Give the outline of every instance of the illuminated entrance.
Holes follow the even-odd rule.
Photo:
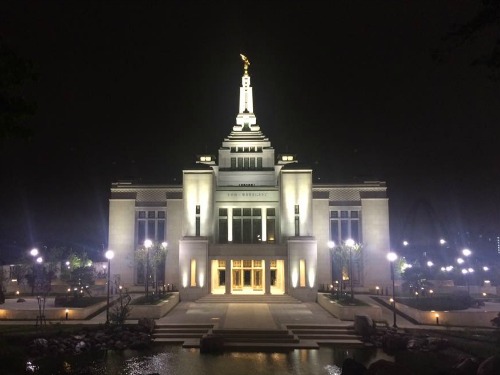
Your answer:
[[[285,290],[284,273],[284,260],[266,260],[262,259],[240,260],[229,260],[230,264],[225,260],[212,260],[211,294],[225,294],[227,288],[226,283],[229,282],[228,274],[230,271],[230,294],[265,294],[267,285],[271,294],[284,294]],[[268,262],[270,274],[269,280],[266,280],[266,262]]]

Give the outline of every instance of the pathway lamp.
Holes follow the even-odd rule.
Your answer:
[[[387,259],[390,263],[390,268],[392,284],[392,301],[393,307],[392,305],[393,311],[393,327],[397,329],[396,318],[395,295],[395,280],[394,267],[394,263],[398,257],[396,253],[390,251],[387,255]]]
[[[107,294],[106,315],[106,325],[110,324],[109,323],[109,315],[110,295],[110,269],[111,261],[114,257],[114,251],[112,250],[107,250],[105,254],[106,259],[108,260],[107,269]]]

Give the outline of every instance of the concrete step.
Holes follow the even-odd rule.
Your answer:
[[[205,336],[206,332],[201,332],[199,333],[154,333],[153,332],[152,337],[155,341],[160,338],[185,338],[183,339],[192,338],[201,338],[204,334]]]
[[[167,328],[161,327],[163,328],[156,328],[154,329],[154,333],[201,333],[206,333],[208,329],[206,328]]]
[[[155,329],[158,328],[195,328],[210,329],[214,327],[214,324],[195,324],[197,323],[191,324],[174,324],[162,323],[158,323],[155,325]]]
[[[302,303],[302,302],[288,295],[225,295],[208,295],[201,298],[196,301],[198,303],[249,303],[288,304],[298,304]]]
[[[349,329],[307,329],[303,328],[305,329],[290,329],[296,334],[302,334],[300,335],[307,334],[317,334],[315,333],[328,334],[334,335],[341,334],[354,334],[354,331]]]

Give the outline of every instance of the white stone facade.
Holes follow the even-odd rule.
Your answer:
[[[216,158],[210,155],[201,155],[191,169],[183,170],[183,185],[141,185],[130,183],[112,183],[109,214],[109,248],[114,250],[116,255],[112,262],[112,274],[119,276],[122,284],[130,288],[139,287],[144,281],[139,278],[134,252],[146,238],[159,242],[168,241],[168,251],[161,283],[178,288],[182,300],[195,300],[207,294],[288,294],[305,301],[315,300],[318,289],[328,287],[334,282],[334,267],[328,241],[344,241],[351,237],[363,244],[361,256],[356,263],[353,279],[357,288],[371,289],[390,285],[390,270],[386,255],[389,250],[389,227],[388,204],[385,182],[373,182],[351,185],[313,184],[312,169],[300,165],[292,154],[276,156],[270,141],[264,136],[256,122],[250,77],[245,70],[240,91],[239,113],[230,135],[224,140]]]

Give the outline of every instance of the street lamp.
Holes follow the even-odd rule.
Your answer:
[[[333,241],[329,241],[328,240],[327,245],[330,251],[331,261],[331,285],[334,285],[334,274],[335,276],[334,267],[334,259],[333,250],[335,246],[335,242]]]
[[[351,293],[351,300],[355,299],[354,298],[353,287],[353,281],[352,262],[352,249],[355,245],[355,241],[352,239],[348,239],[345,241],[345,245],[348,247],[349,251],[349,277]]]
[[[111,261],[114,257],[114,251],[112,250],[107,250],[105,254],[105,258],[106,257],[108,261],[107,270],[108,271],[107,278],[107,294],[106,315],[106,323],[108,326],[109,322],[109,315],[110,285],[110,265]]]
[[[148,239],[147,238],[144,242],[144,246],[146,249],[146,272],[145,277],[146,289],[145,287],[146,295],[146,299],[148,299],[149,289],[149,253],[150,249],[152,246],[152,241]]]
[[[397,258],[398,258],[397,254],[393,252],[389,252],[387,255],[387,259],[390,263],[391,278],[392,282],[392,286],[393,314],[393,327],[397,329],[396,318],[396,313],[395,302],[396,304],[395,297],[395,282],[394,267],[394,263]]]
[[[38,259],[42,259],[42,261],[44,260],[40,257],[39,256],[37,260],[37,257],[39,254],[39,250],[36,248],[34,248],[30,250],[30,254],[33,258],[33,262],[32,275],[32,290],[31,294],[33,297],[35,288],[36,280],[36,265],[37,261],[40,265],[41,261],[39,263]]]

